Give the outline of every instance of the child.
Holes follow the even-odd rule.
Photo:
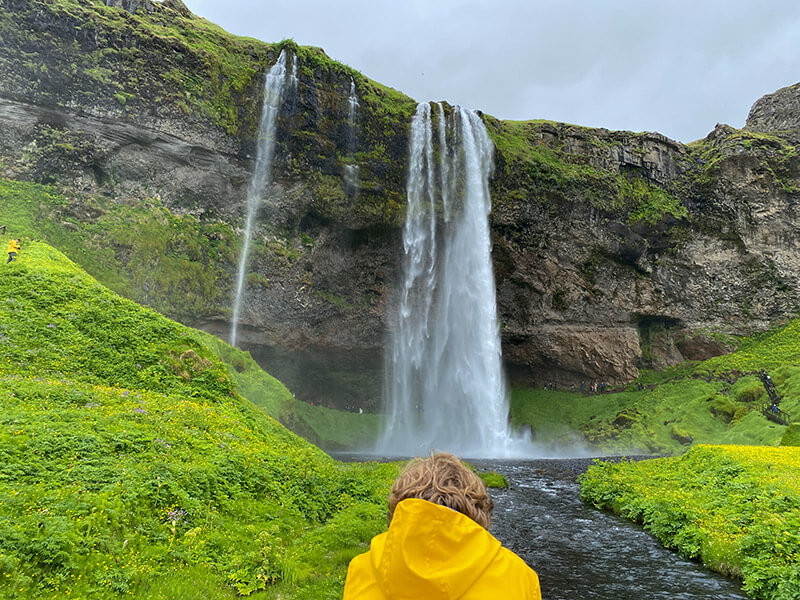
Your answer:
[[[393,485],[388,502],[390,524],[388,531],[373,538],[369,551],[354,558],[349,565],[344,591],[344,600],[424,599],[429,600],[542,600],[538,576],[521,558],[506,548],[488,532],[493,504],[481,479],[471,471],[455,456],[442,453],[424,459],[414,458],[404,469]]]

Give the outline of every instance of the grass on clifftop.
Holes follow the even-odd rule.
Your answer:
[[[757,600],[796,600],[800,595],[800,448],[776,448],[745,446],[697,446],[681,457],[651,460],[631,463],[600,463],[593,466],[581,478],[581,498],[600,508],[609,509],[640,523],[668,547],[676,549],[685,557],[698,559],[713,569],[743,579],[745,591]]]
[[[204,342],[203,336],[107,290],[49,245],[27,241],[17,261],[0,269],[0,597],[25,599],[46,597],[227,598],[253,593],[251,597],[340,598],[346,564],[385,524],[385,499],[396,465],[342,465],[284,428],[242,397],[227,367]],[[286,392],[276,385],[267,394],[276,407],[285,401]]]
[[[611,212],[626,213],[629,224],[644,223],[654,224],[665,217],[679,219],[688,217],[687,208],[676,195],[658,186],[644,176],[629,176],[619,172],[597,168],[587,163],[585,155],[568,151],[558,147],[572,134],[584,140],[586,145],[598,148],[601,154],[614,146],[622,146],[621,132],[615,132],[616,138],[598,135],[598,130],[590,128],[539,120],[525,121],[501,121],[487,117],[487,130],[505,164],[506,177],[514,179],[522,187],[512,190],[499,191],[499,202],[507,192],[512,198],[523,194],[535,201],[547,202],[555,198],[581,199],[600,209]],[[544,140],[557,137],[557,141],[548,143]],[[639,134],[630,133],[631,138]]]

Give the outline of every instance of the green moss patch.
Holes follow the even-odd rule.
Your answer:
[[[502,158],[505,181],[513,182],[514,188],[498,189],[498,201],[502,202],[504,197],[519,200],[520,192],[535,202],[578,200],[606,211],[624,214],[629,224],[644,223],[653,225],[665,218],[682,219],[688,216],[687,208],[675,193],[657,185],[643,176],[602,169],[592,165],[589,156],[559,148],[560,136],[569,137],[574,134],[585,140],[589,146],[598,148],[599,152],[607,152],[610,147],[623,145],[620,139],[600,135],[594,129],[544,121],[500,121],[487,116],[487,130]]]

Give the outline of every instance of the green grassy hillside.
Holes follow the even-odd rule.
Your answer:
[[[289,431],[241,396],[228,368],[208,346],[201,335],[109,291],[55,249],[43,243],[24,241],[20,259],[0,270],[0,598],[72,597],[105,598],[124,595],[140,598],[226,598],[253,593],[253,597],[340,598],[344,566],[385,523],[385,496],[396,466],[342,465]],[[264,393],[277,408],[284,403],[288,393],[276,383]]]
[[[72,213],[67,200],[53,186],[0,179],[0,224],[6,224],[8,235],[24,238],[24,247],[30,239],[43,240],[71,257],[88,272],[114,291],[173,318],[190,320],[202,313],[227,310],[231,291],[225,286],[233,266],[236,241],[234,233],[227,225],[199,222],[189,215],[176,216],[153,200],[149,205],[127,204],[100,197],[92,204],[96,214],[88,224]],[[294,431],[325,447],[341,448],[363,446],[373,442],[378,427],[377,417],[331,410],[294,401],[290,393],[259,367],[249,355],[214,338],[194,332],[219,355],[228,367],[240,393]]]
[[[0,224],[5,224],[9,235],[46,241],[69,256],[105,285],[120,294],[176,319],[188,319],[219,310],[230,303],[230,271],[234,270],[237,238],[230,226],[219,223],[200,222],[190,215],[175,216],[155,199],[133,203],[118,202],[100,195],[81,210],[92,214],[77,214],[67,199],[52,186],[0,179]]]
[[[768,371],[782,399],[780,406],[794,421],[800,421],[800,319],[794,319],[781,328],[741,340],[737,351],[697,364],[686,364],[673,373],[644,373],[640,379],[643,390],[635,382],[625,390],[595,394],[523,389],[512,392],[511,415],[513,424],[530,426],[538,443],[553,446],[571,445],[590,448],[597,452],[676,454],[697,443],[780,445],[788,428],[768,420],[761,412],[768,400],[765,389],[755,373],[761,370]]]

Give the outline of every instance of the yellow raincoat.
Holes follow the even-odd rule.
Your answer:
[[[349,564],[343,600],[542,600],[538,576],[521,558],[506,548],[485,529],[468,517],[451,509],[421,499],[406,499],[398,503],[388,531],[373,538],[368,552],[355,557]]]

